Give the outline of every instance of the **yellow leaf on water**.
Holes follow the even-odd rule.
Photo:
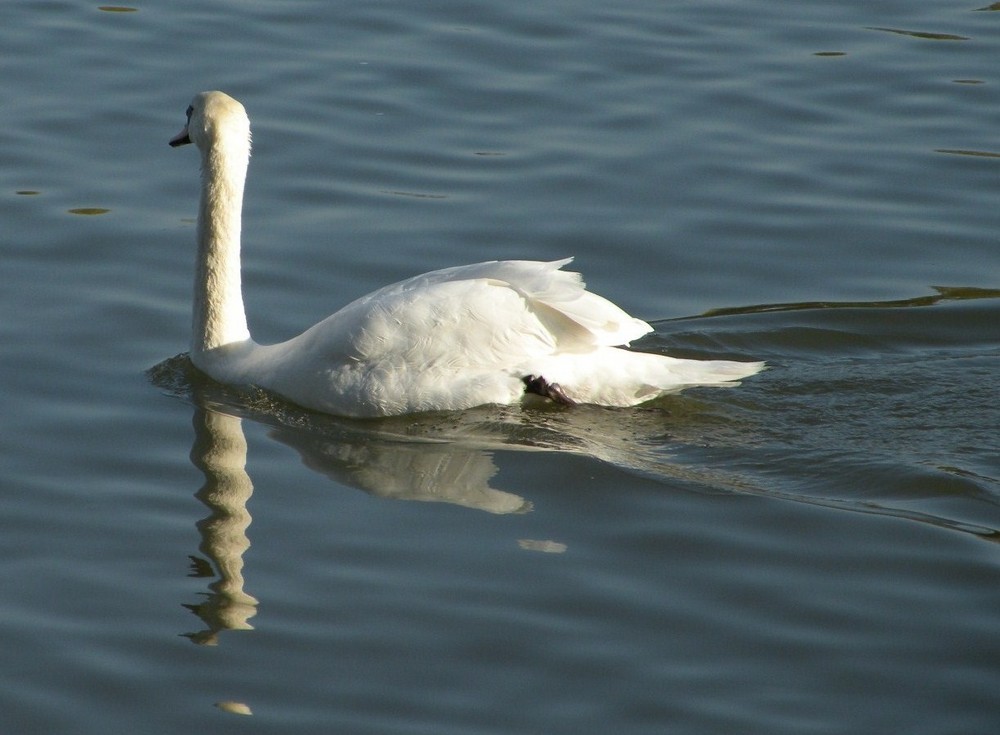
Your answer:
[[[250,716],[252,712],[249,706],[244,703],[229,700],[217,702],[215,705],[219,709],[229,713]]]

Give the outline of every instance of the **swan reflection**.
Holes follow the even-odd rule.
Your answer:
[[[299,454],[305,466],[342,484],[359,489],[378,497],[400,500],[443,502],[497,514],[530,512],[531,504],[519,495],[490,487],[490,480],[498,471],[491,454],[478,448],[465,448],[446,443],[430,442],[415,443],[396,440],[383,440],[371,435],[341,435],[335,440],[321,434],[278,428],[269,433],[271,437],[295,449]]]
[[[297,450],[306,466],[344,485],[354,487],[380,497],[404,500],[444,502],[497,514],[522,513],[531,510],[531,505],[518,495],[488,486],[497,469],[489,453],[481,449],[463,449],[441,443],[407,443],[399,441],[380,441],[371,436],[331,438],[299,430],[275,428],[271,436]],[[195,437],[190,460],[205,475],[205,482],[195,495],[211,512],[196,524],[201,536],[200,557],[192,557],[193,576],[216,576],[200,604],[185,605],[205,623],[205,630],[184,634],[199,645],[216,645],[220,631],[253,629],[249,621],[256,615],[258,600],[244,590],[243,556],[251,544],[246,532],[252,521],[247,505],[254,488],[246,469],[247,445],[240,417],[203,407],[195,407],[193,419]]]
[[[244,591],[243,556],[251,545],[246,532],[252,520],[246,506],[254,488],[246,470],[247,446],[240,419],[201,408],[196,408],[193,419],[195,439],[190,456],[193,464],[203,472],[206,480],[195,496],[211,510],[209,515],[196,524],[202,538],[199,549],[210,561],[217,576],[200,604],[186,606],[204,622],[207,628],[199,632],[186,634],[193,642],[203,645],[216,645],[221,630],[253,629],[248,621],[256,614],[258,600]],[[213,573],[200,558],[192,557],[193,576],[208,576]]]

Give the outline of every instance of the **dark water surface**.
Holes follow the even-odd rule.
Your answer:
[[[1000,190],[1000,13],[976,3],[558,2],[459,3],[175,2],[121,7],[15,0],[0,9],[4,103],[0,107],[0,363],[4,416],[0,440],[0,721],[4,732],[681,733],[992,733],[1000,731],[1000,387]],[[220,87],[245,102],[255,128],[245,225],[245,290],[251,325],[260,341],[282,340],[376,286],[436,267],[495,258],[573,256],[592,287],[657,326],[639,348],[682,356],[768,360],[770,369],[735,389],[691,391],[636,410],[493,408],[364,423],[314,415],[261,394],[207,384],[181,354],[187,348],[197,186],[196,155],[166,147],[195,91]]]

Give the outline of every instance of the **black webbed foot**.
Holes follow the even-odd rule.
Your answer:
[[[526,387],[525,389],[526,393],[533,393],[548,398],[557,403],[569,406],[577,405],[577,402],[572,399],[566,394],[558,383],[550,383],[542,376],[534,376],[530,375],[523,378],[522,379]]]

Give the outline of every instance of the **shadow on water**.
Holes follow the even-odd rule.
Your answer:
[[[458,413],[434,413],[375,420],[343,419],[305,411],[261,390],[224,387],[202,376],[182,354],[150,369],[149,379],[167,394],[193,403],[195,438],[191,459],[207,478],[197,496],[212,512],[199,523],[202,553],[214,565],[216,578],[203,604],[191,606],[208,628],[189,636],[197,643],[214,643],[219,630],[249,628],[257,601],[243,590],[242,565],[252,483],[245,470],[247,447],[240,420],[248,419],[270,426],[270,437],[295,449],[307,467],[340,483],[383,498],[447,503],[498,514],[531,512],[531,498],[496,486],[495,452],[560,452],[591,457],[674,488],[696,492],[749,494],[922,523],[992,541],[1000,540],[1000,462],[996,455],[996,427],[1000,425],[1000,292],[980,289],[937,289],[936,295],[911,300],[875,303],[816,303],[763,305],[662,322],[640,348],[679,356],[765,358],[771,368],[734,389],[692,390],[637,409],[489,406]],[[212,576],[205,563],[193,557],[195,576]]]

